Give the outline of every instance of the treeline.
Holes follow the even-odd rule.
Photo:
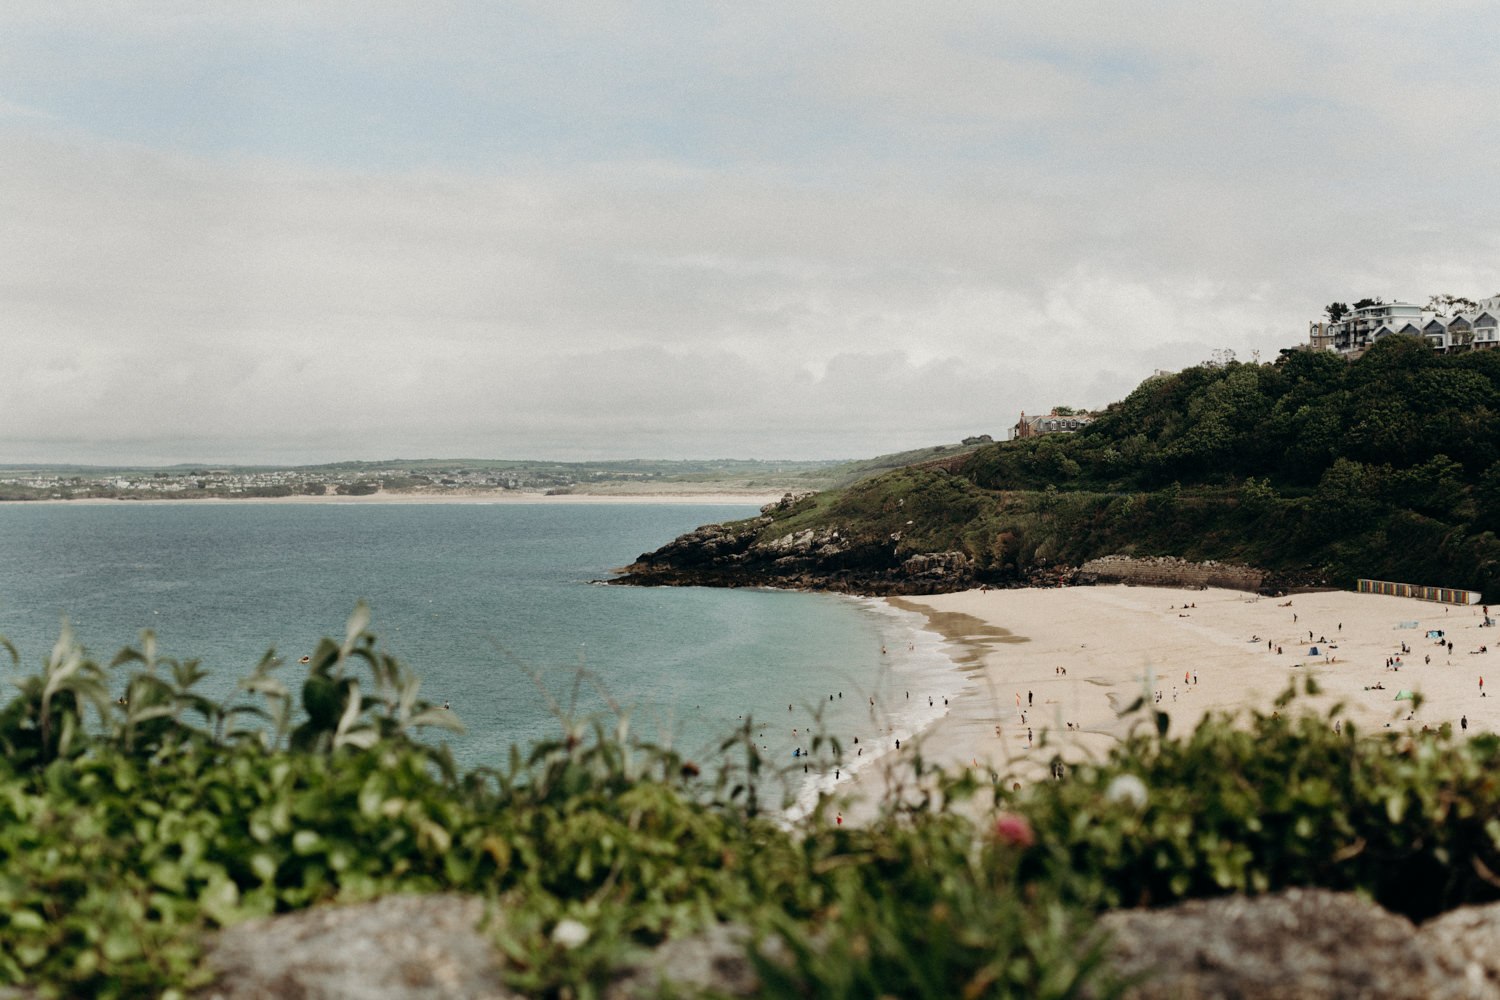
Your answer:
[[[1353,363],[1328,353],[1290,352],[1272,364],[1208,364],[1147,380],[1083,431],[998,444],[980,450],[957,472],[987,491],[1034,491],[1041,496],[1011,496],[1018,549],[1000,556],[1019,566],[1043,546],[1058,558],[1085,558],[1113,549],[1199,558],[1235,558],[1275,570],[1347,584],[1356,576],[1382,576],[1500,593],[1500,410],[1500,354],[1485,352],[1439,357],[1417,338],[1391,337]]]

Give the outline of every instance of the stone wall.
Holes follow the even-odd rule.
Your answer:
[[[1079,568],[1075,581],[1080,584],[1121,583],[1135,585],[1194,588],[1217,587],[1258,592],[1265,586],[1267,573],[1249,566],[1211,561],[1198,563],[1172,557],[1133,557],[1117,554],[1090,560]]]

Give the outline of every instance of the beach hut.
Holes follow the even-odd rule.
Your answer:
[[[1409,690],[1399,690],[1393,700],[1397,701],[1406,700],[1414,700],[1414,694]]]

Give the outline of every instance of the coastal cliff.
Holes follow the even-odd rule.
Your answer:
[[[1270,590],[1307,586],[1352,586],[1358,576],[1500,593],[1500,377],[1500,351],[1438,357],[1413,338],[1392,337],[1352,363],[1329,354],[1290,352],[1272,364],[1209,364],[1150,378],[1079,431],[983,445],[970,453],[901,468],[810,497],[790,494],[749,520],[703,527],[637,559],[617,582],[648,585],[776,586],[875,594],[928,594],[980,585],[1013,586],[1109,580]]]
[[[639,557],[616,582],[635,585],[764,586],[874,594],[920,594],[959,589],[974,582],[974,561],[961,553],[901,555],[896,541],[829,525],[781,531],[777,523],[809,498],[788,494],[781,501],[764,506],[759,517],[731,523],[705,525]]]
[[[884,596],[948,593],[976,586],[1050,586],[1107,583],[1191,588],[1222,587],[1260,593],[1313,580],[1293,581],[1255,567],[1212,560],[1192,561],[1169,556],[1137,557],[1117,553],[1085,561],[1080,565],[1036,563],[999,572],[964,551],[901,552],[899,538],[887,536],[884,542],[865,540],[857,530],[827,527],[778,533],[776,513],[792,510],[799,499],[789,494],[777,503],[765,505],[759,517],[737,522],[702,526],[649,553],[643,554],[614,582],[635,585],[746,587],[763,586]]]

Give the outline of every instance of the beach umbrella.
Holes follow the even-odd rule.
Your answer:
[[[1412,692],[1408,690],[1400,690],[1395,696],[1393,700],[1399,701],[1402,700],[1415,700]]]

